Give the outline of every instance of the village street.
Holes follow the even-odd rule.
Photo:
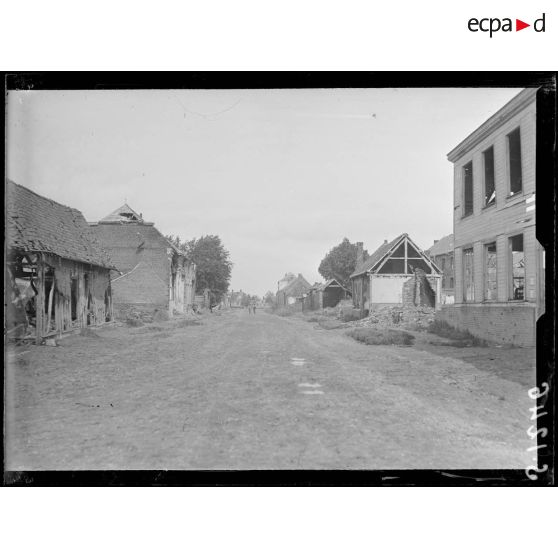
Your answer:
[[[454,468],[522,468],[531,464],[530,441],[525,431],[530,426],[527,387],[466,360],[414,347],[368,346],[357,343],[339,330],[325,330],[300,318],[282,318],[259,310],[255,316],[244,310],[228,310],[219,315],[206,314],[198,325],[182,319],[137,327],[112,326],[62,339],[59,347],[27,346],[9,350],[7,360],[6,470],[131,469],[294,469],[333,468],[337,469]],[[470,349],[451,348],[456,353]]]

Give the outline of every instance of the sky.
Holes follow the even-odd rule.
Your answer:
[[[288,272],[301,273],[311,283],[322,280],[317,271],[323,256],[346,237],[352,242],[362,241],[369,252],[405,231],[424,250],[436,240],[452,232],[453,170],[445,155],[521,90],[517,89],[319,89],[263,90],[9,91],[7,107],[7,178],[58,202],[79,209],[89,222],[101,219],[126,202],[164,234],[177,235],[184,240],[209,234],[219,234],[234,264],[230,288],[261,296],[277,289],[277,281]]]

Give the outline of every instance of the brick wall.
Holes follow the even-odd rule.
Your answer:
[[[436,303],[436,292],[437,288],[436,279],[427,277],[425,273],[421,268],[415,271],[415,275],[403,284],[402,295],[402,301],[403,305],[409,305],[413,306],[417,305],[434,307]],[[417,299],[417,281],[418,283],[418,302]]]
[[[115,278],[112,283],[113,303],[153,304],[163,309],[168,310],[169,304],[169,291],[168,272],[167,270],[169,263],[167,258],[154,257],[152,261],[144,261],[140,262],[134,270],[123,276]]]
[[[436,320],[442,320],[459,329],[468,331],[481,339],[500,344],[511,344],[526,347],[535,346],[535,305],[526,303],[517,303],[515,304],[489,304],[479,305],[473,304],[444,306],[436,312]]]
[[[170,288],[171,264],[168,252],[169,248],[168,243],[161,233],[151,224],[143,223],[128,223],[124,225],[119,223],[101,223],[90,227],[109,254],[116,267],[120,273],[113,272],[112,276],[113,300],[115,304],[142,304],[151,305],[158,309],[168,311],[170,303]]]

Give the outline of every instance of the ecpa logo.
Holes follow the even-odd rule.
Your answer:
[[[493,34],[500,31],[503,32],[510,32],[514,31],[512,22],[512,18],[484,18],[480,19],[476,18],[471,18],[468,22],[468,29],[472,32],[488,32],[491,39]],[[545,32],[545,12],[542,16],[534,21],[532,27],[535,32]],[[515,31],[520,31],[528,27],[532,25],[519,19],[515,19]]]

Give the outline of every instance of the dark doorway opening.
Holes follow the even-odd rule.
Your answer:
[[[72,276],[71,281],[71,319],[74,323],[77,319],[77,313],[78,291],[78,279]]]

